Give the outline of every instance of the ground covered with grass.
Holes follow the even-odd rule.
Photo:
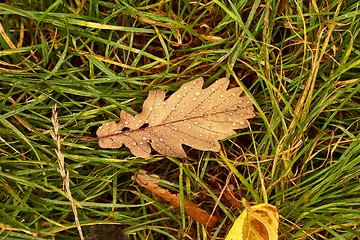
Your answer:
[[[360,6],[357,0],[341,1],[228,1],[224,0],[202,1],[129,1],[116,0],[102,1],[42,1],[8,0],[0,5],[0,239],[9,239],[100,239],[223,239],[243,207],[240,203],[243,197],[251,204],[267,202],[276,206],[280,215],[279,239],[353,239],[360,234],[360,36]],[[121,109],[136,115],[151,89],[163,89],[170,95],[183,84],[200,76],[204,78],[206,87],[221,77],[230,77],[231,87],[242,86],[253,100],[257,115],[250,120],[251,126],[220,142],[223,149],[219,153],[207,152],[186,148],[188,159],[179,159],[155,154],[149,159],[135,158],[126,147],[118,149],[100,149],[94,134],[101,124],[119,119]],[[140,169],[159,176],[161,187],[197,205],[220,220],[215,226],[207,227],[185,214],[183,207],[175,209],[168,203],[137,184],[133,177]],[[57,116],[53,110],[56,104]]]

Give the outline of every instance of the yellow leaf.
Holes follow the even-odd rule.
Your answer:
[[[278,240],[278,232],[279,218],[277,209],[275,206],[265,203],[247,207],[245,204],[245,210],[241,214],[236,220],[229,232],[225,240]]]

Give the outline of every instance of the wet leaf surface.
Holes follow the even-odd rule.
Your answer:
[[[111,122],[102,125],[97,131],[99,146],[103,148],[119,148],[124,144],[136,156],[146,158],[150,157],[151,147],[158,152],[168,156],[184,158],[186,154],[182,148],[182,144],[186,145],[199,150],[220,151],[220,145],[218,141],[234,134],[234,129],[246,128],[249,124],[247,120],[255,116],[251,100],[245,95],[241,96],[243,92],[242,88],[238,87],[227,90],[229,83],[229,79],[225,78],[219,79],[207,88],[202,89],[203,83],[202,77],[180,86],[182,87],[165,100],[165,92],[162,90],[151,90],[143,105],[143,111],[135,116],[130,114],[123,110],[120,114],[121,119],[119,123]]]

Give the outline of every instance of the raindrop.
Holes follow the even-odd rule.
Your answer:
[[[149,107],[149,111],[152,111],[153,109],[153,107]]]
[[[132,142],[132,145],[136,146],[137,145],[136,142]]]
[[[196,92],[195,95],[198,96],[200,95],[200,92]]]
[[[193,98],[194,102],[197,98],[195,97]]]
[[[213,91],[217,90],[215,88],[211,88],[211,91],[215,92]]]
[[[181,95],[179,94],[175,96],[178,98],[181,98]]]

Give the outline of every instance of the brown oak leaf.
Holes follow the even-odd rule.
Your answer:
[[[124,144],[136,156],[146,158],[150,157],[151,147],[158,152],[168,156],[184,158],[186,154],[183,149],[182,144],[201,150],[220,151],[220,145],[217,141],[235,134],[234,129],[239,129],[249,127],[248,119],[255,116],[254,110],[250,98],[243,94],[243,90],[239,87],[228,89],[229,79],[225,78],[221,78],[205,89],[202,89],[204,82],[202,78],[198,78],[181,86],[178,90],[165,100],[165,92],[162,90],[153,90],[149,91],[148,97],[143,104],[143,111],[135,116],[130,114],[123,110],[120,112],[120,122],[110,122],[103,125],[97,130],[97,134],[100,148],[119,148]]]

